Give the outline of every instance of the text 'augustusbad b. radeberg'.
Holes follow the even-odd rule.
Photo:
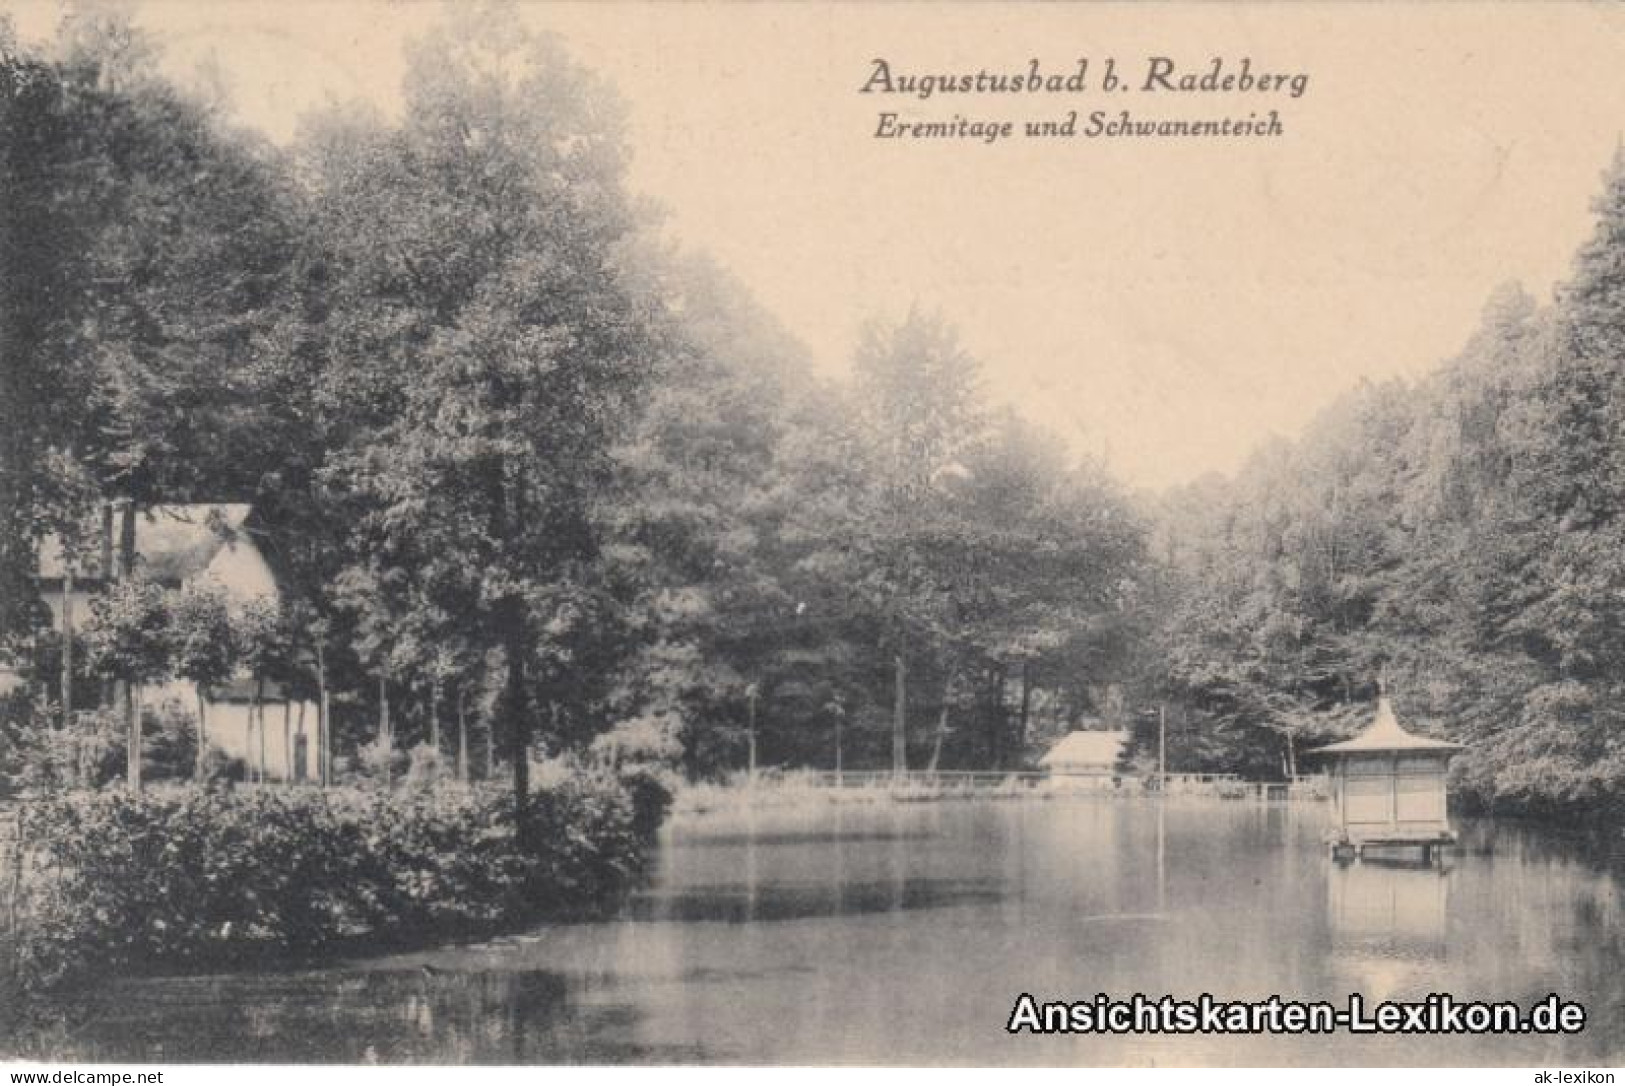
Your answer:
[[[1246,57],[1235,60],[1217,56],[1195,66],[1163,55],[1137,62],[1081,57],[1067,66],[1053,67],[1034,57],[1023,65],[969,70],[912,70],[875,57],[858,91],[900,102],[898,108],[879,111],[872,137],[889,141],[969,141],[992,144],[1014,139],[1272,138],[1286,134],[1280,110],[1268,107],[1271,101],[1303,98],[1310,84],[1309,72],[1272,71]],[[1242,105],[1245,111],[1179,116],[1126,108],[1125,94],[1177,101],[1220,96]],[[991,116],[977,113],[973,100],[997,108],[1032,102],[1049,103],[1081,95],[1094,95],[1096,105],[1109,98],[1112,108],[1073,108],[1046,116]],[[966,108],[949,116],[920,114],[910,109],[948,98],[964,101]]]

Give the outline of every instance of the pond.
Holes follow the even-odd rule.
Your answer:
[[[1625,857],[1551,831],[1458,819],[1463,845],[1433,867],[1331,861],[1320,842],[1324,805],[1080,797],[834,805],[683,816],[666,829],[651,880],[614,920],[552,928],[496,940],[283,973],[115,981],[46,1011],[36,1032],[0,1042],[11,1053],[78,1061],[553,1063],[1206,1064],[1432,1064],[1576,1066],[1625,1063]],[[1217,998],[1420,999],[1431,993],[1529,1004],[1552,993],[1587,1006],[1588,1028],[1574,1036],[1206,1036],[1008,1035],[1003,1029],[1020,992],[1048,1000],[1212,992]]]

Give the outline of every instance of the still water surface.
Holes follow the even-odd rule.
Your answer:
[[[1576,1067],[1625,1063],[1625,856],[1542,830],[1462,820],[1463,845],[1435,867],[1332,863],[1319,842],[1325,806],[1081,797],[1070,799],[854,805],[686,816],[667,829],[650,884],[612,921],[563,926],[494,941],[292,972],[114,982],[79,998],[33,1035],[0,1041],[0,1050],[82,1061],[573,1063],[636,1062],[1173,1065],[1208,1064],[1503,1064]],[[1535,1001],[1553,992],[1588,1007],[1587,1030],[1571,1037],[1304,1037],[1007,1036],[1003,1026],[1022,991],[1044,1000],[1211,992],[1219,998],[1414,999],[1439,991],[1464,999]]]

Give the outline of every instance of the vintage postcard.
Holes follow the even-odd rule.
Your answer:
[[[436,3],[395,0],[0,0],[0,1056],[14,1076],[102,1064],[610,1066],[1557,1067],[1607,1083],[1625,1048],[1625,9],[1589,3]]]

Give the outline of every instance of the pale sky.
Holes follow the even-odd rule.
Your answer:
[[[1517,278],[1544,301],[1590,228],[1588,205],[1625,126],[1625,8],[1585,4],[1086,5],[531,3],[526,18],[559,31],[581,59],[616,84],[630,107],[634,189],[668,208],[667,231],[728,266],[809,348],[823,371],[843,372],[867,316],[900,316],[914,301],[944,311],[988,370],[990,391],[1109,462],[1128,483],[1155,487],[1235,468],[1262,438],[1292,434],[1359,377],[1420,376],[1460,349],[1493,287]],[[183,76],[211,53],[227,75],[240,120],[286,142],[302,112],[332,97],[398,106],[404,39],[439,17],[429,3],[146,1],[138,18],[165,43],[171,69]],[[1034,57],[1048,73],[1111,57],[1137,80],[1153,55],[1196,71],[1249,58],[1255,72],[1309,73],[1305,95],[1131,93],[915,98],[858,94],[878,56],[905,72],[1024,71]],[[1052,119],[1071,109],[1202,120],[1278,109],[1286,135],[1266,140],[884,141],[873,136],[882,109],[909,119]],[[0,0],[28,38],[48,34],[60,4]]]

